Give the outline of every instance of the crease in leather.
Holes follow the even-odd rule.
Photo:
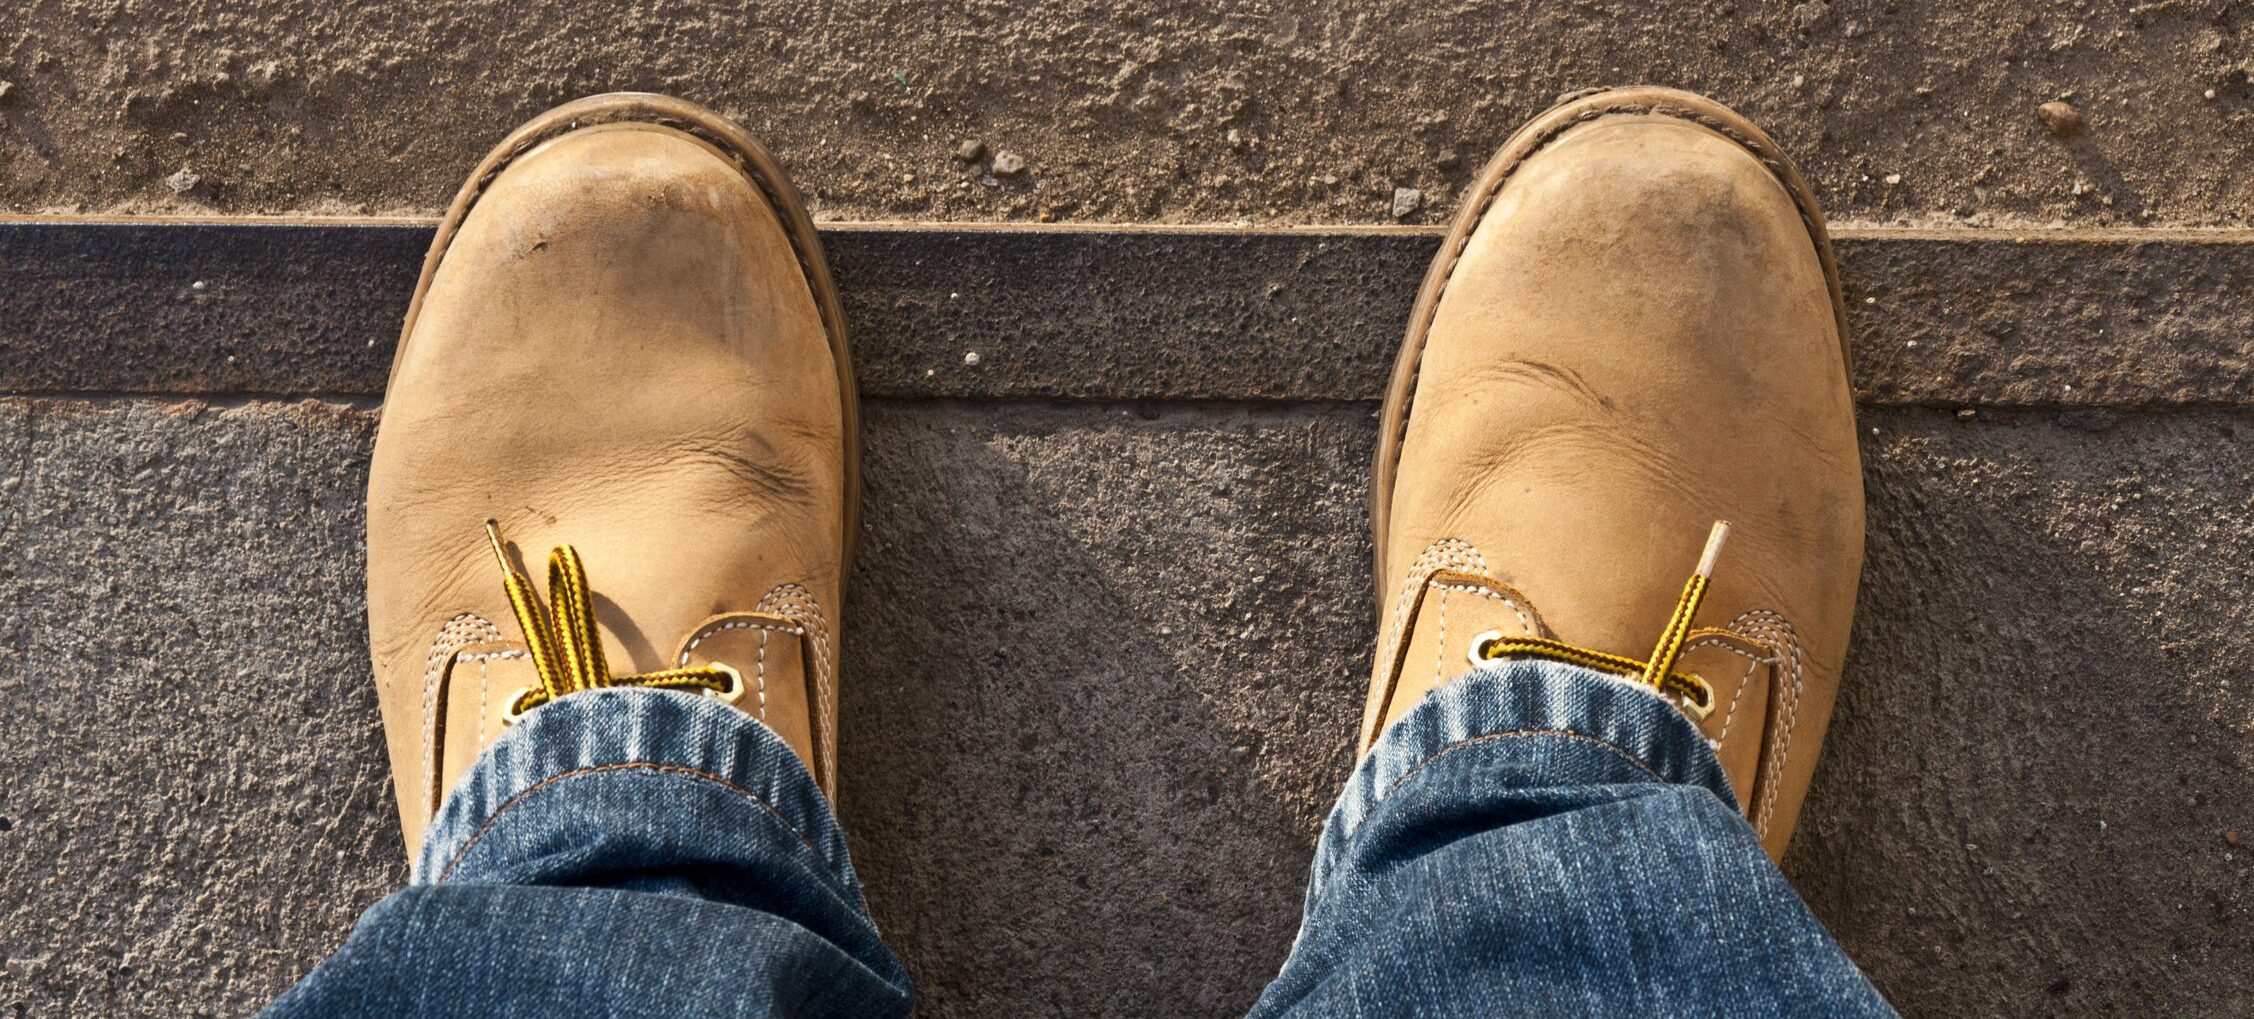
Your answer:
[[[1486,215],[1518,169],[1574,129],[1613,115],[1664,115],[1696,123],[1728,139],[1763,165],[1791,199],[1823,268],[1834,303],[1835,328],[1846,368],[1852,373],[1852,353],[1847,344],[1844,309],[1838,306],[1836,270],[1824,256],[1820,215],[1808,205],[1808,199],[1789,183],[1791,176],[1782,163],[1763,152],[1761,146],[1718,119],[1687,109],[1654,102],[1613,104],[1595,107],[1551,128],[1531,143],[1497,177],[1478,199],[1478,210],[1459,230],[1460,235],[1440,255],[1447,260],[1431,299],[1412,330],[1413,359],[1405,382],[1401,417],[1393,439],[1392,460],[1384,477],[1396,481],[1421,378],[1425,342],[1456,269]],[[1606,90],[1598,89],[1567,96],[1557,106],[1561,108]],[[1389,489],[1383,496],[1389,508],[1393,496]]]

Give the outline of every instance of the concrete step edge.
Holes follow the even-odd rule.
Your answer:
[[[1377,400],[1417,287],[1440,236],[1435,228],[825,223],[823,238],[846,304],[863,392],[890,398],[1277,401]],[[1940,230],[1845,223],[1836,238],[1849,299],[1858,399],[1868,405],[2152,408],[2254,405],[2254,230]],[[380,394],[400,320],[434,224],[420,219],[274,217],[161,219],[40,216],[0,219],[0,393],[53,395],[119,393],[189,395]]]

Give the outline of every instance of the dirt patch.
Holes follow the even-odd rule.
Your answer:
[[[1440,8],[1407,0],[1026,3],[850,0],[725,11],[669,0],[622,9],[589,3],[249,0],[225,4],[100,0],[32,0],[0,29],[0,210],[17,211],[435,213],[482,150],[518,121],[569,97],[618,88],[673,92],[730,111],[773,146],[827,218],[1325,222],[1431,221],[1445,217],[1482,160],[1517,125],[1568,90],[1644,80],[1700,89],[1742,108],[1797,153],[1834,217],[1859,221],[2214,225],[2254,223],[2254,148],[2248,5],[2215,0],[2030,5],[1999,0],[1471,2]],[[2074,105],[2080,127],[2061,138],[2036,117],[2045,101]]]

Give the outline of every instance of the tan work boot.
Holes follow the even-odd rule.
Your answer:
[[[652,95],[612,94],[566,104],[515,131],[485,159],[456,198],[426,260],[393,367],[371,472],[368,515],[369,630],[376,677],[410,856],[447,788],[517,714],[581,689],[613,685],[671,687],[721,697],[775,729],[798,753],[827,793],[835,789],[837,694],[834,637],[857,500],[857,413],[841,313],[811,221],[772,158],[734,125],[694,104]],[[549,581],[545,600],[520,573],[546,558]]]
[[[1381,636],[1361,745],[1434,687],[1498,656],[1574,660],[1658,687],[1712,738],[1745,812],[1772,856],[1781,856],[1810,781],[1836,690],[1853,612],[1863,545],[1863,502],[1840,290],[1822,217],[1806,183],[1766,135],[1727,108],[1695,95],[1651,87],[1583,95],[1545,113],[1509,140],[1470,191],[1421,292],[1387,398],[1375,471],[1374,514]]]

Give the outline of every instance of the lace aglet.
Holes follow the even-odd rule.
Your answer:
[[[497,562],[505,575],[510,575],[516,572],[508,561],[498,527],[497,520],[489,518],[484,523],[485,531]]]
[[[1730,523],[1718,519],[1712,527],[1708,540],[1694,573],[1687,583],[1652,655],[1647,661],[1643,676],[1644,682],[1656,688],[1663,687],[1680,654],[1706,591],[1706,586],[1730,531]]]
[[[503,587],[523,633],[528,654],[549,697],[559,697],[571,690],[554,677],[562,675],[556,664],[556,640],[548,615],[533,592],[530,579],[514,567],[508,559],[497,521],[489,518],[484,523],[486,534],[503,576]]]
[[[1716,520],[1713,525],[1706,545],[1695,571],[1696,576],[1710,577],[1731,529],[1731,524],[1725,520]]]

